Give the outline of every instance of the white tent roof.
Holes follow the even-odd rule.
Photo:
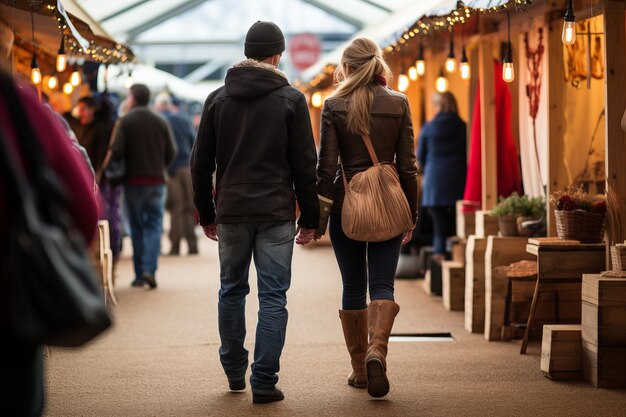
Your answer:
[[[340,62],[343,51],[350,43],[354,39],[360,37],[366,37],[373,40],[383,47],[389,46],[385,43],[390,39],[395,39],[406,30],[420,18],[438,8],[444,8],[449,11],[450,7],[455,8],[457,2],[454,0],[425,0],[421,1],[416,1],[409,5],[384,18],[383,20],[367,27],[353,35],[351,39],[332,51],[326,54],[315,64],[305,71],[302,75],[303,81],[309,81],[322,71],[327,65],[331,64],[336,65]]]

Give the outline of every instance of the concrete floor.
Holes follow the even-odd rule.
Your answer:
[[[337,310],[340,304],[341,284],[332,250],[327,247],[295,248],[292,289],[289,294],[290,319],[279,384],[287,399],[277,404],[252,406],[250,390],[239,394],[230,393],[219,362],[216,308],[219,279],[216,244],[203,239],[200,257],[162,257],[158,276],[159,290],[131,289],[132,267],[128,253],[120,263],[117,284],[118,306],[115,310],[115,327],[101,338],[79,350],[54,349],[47,361],[47,416],[245,416],[500,416],[626,416],[626,391],[597,389],[583,382],[557,382],[546,379],[539,369],[539,346],[531,344],[530,355],[519,356],[519,343],[489,343],[480,335],[472,335],[463,330],[463,313],[445,311],[439,298],[428,297],[422,290],[421,281],[397,281],[396,298],[401,307],[394,333],[451,332],[454,342],[391,343],[388,363],[392,391],[384,400],[373,400],[363,391],[348,387],[345,382],[349,369],[349,359],[343,341]],[[248,304],[248,349],[252,352],[257,303],[253,288]]]

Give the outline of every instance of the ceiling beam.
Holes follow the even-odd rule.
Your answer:
[[[365,22],[353,16],[343,12],[325,2],[317,0],[301,0],[305,3],[309,4],[350,24],[354,26],[359,30],[365,26]]]
[[[127,42],[131,43],[137,36],[146,31],[189,10],[194,8],[210,0],[187,0],[174,6],[151,19],[127,30]]]
[[[391,13],[394,11],[393,10],[385,6],[384,6],[376,1],[370,0],[359,0],[362,2],[379,9],[387,13]]]
[[[115,18],[121,16],[121,15],[131,11],[137,7],[149,2],[151,0],[140,0],[135,3],[125,7],[119,10],[99,19],[101,23],[102,23]]]

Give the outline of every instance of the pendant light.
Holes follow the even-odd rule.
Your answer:
[[[67,56],[65,50],[64,34],[61,39],[61,41],[57,56],[56,63],[56,70],[60,73],[65,71],[67,67]]]
[[[563,44],[567,45],[571,45],[575,44],[576,40],[576,26],[575,17],[573,11],[573,0],[569,0],[565,15],[564,16],[564,23],[562,33],[562,40]]]
[[[454,73],[456,70],[456,61],[454,51],[454,49],[453,26],[450,29],[450,48],[448,57],[445,62],[445,68],[448,73]]]
[[[31,11],[31,21],[32,35],[33,53],[31,63],[31,82],[35,85],[39,85],[42,81],[42,75],[37,61],[36,48],[35,34],[34,23],[34,13],[35,12]]]
[[[411,66],[408,71],[408,76],[411,81],[416,81],[418,78],[418,74],[417,69],[415,66]]]
[[[126,89],[130,89],[133,86],[134,82],[132,75],[132,70],[129,69],[127,79],[126,77],[125,83],[124,85]]]
[[[512,51],[510,37],[510,15],[507,11],[508,34],[507,41],[507,47],[505,55],[503,59],[502,77],[505,82],[510,83],[515,80],[515,73],[513,60],[512,55]]]
[[[436,80],[436,91],[440,93],[444,93],[448,91],[449,85],[448,81],[444,74],[443,70],[440,70],[439,76]]]
[[[81,76],[79,68],[77,64],[74,64],[73,69],[73,71],[70,77],[70,82],[73,87],[77,87],[82,84],[82,76]]]
[[[63,93],[67,95],[71,95],[73,93],[74,87],[70,82],[66,82],[63,87]]]
[[[424,53],[423,44],[420,44],[419,50],[418,51],[418,55],[415,64],[416,71],[418,76],[422,77],[425,73],[425,68]]]
[[[314,108],[321,108],[323,104],[323,98],[321,93],[319,92],[314,92],[311,98],[311,103]]]
[[[59,84],[58,79],[56,75],[52,75],[48,80],[47,85],[48,89],[53,90],[55,90],[58,86]]]
[[[463,30],[462,38],[463,42],[462,43],[462,55],[460,60],[460,64],[459,66],[461,78],[464,80],[466,80],[470,79],[471,75],[471,70],[467,56],[465,47],[464,36],[464,32]]]
[[[398,78],[398,91],[402,92],[403,93],[407,91],[410,84],[410,80],[403,65],[401,73]]]

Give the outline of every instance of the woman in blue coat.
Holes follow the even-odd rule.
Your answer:
[[[427,209],[433,221],[434,233],[434,248],[436,256],[443,258],[446,253],[446,238],[455,234],[455,202],[463,198],[466,178],[467,166],[466,123],[458,116],[457,104],[453,95],[449,91],[441,94],[437,93],[433,96],[433,102],[438,114],[429,122],[424,125],[421,131],[418,142],[417,158],[424,176],[422,190],[422,206]]]

